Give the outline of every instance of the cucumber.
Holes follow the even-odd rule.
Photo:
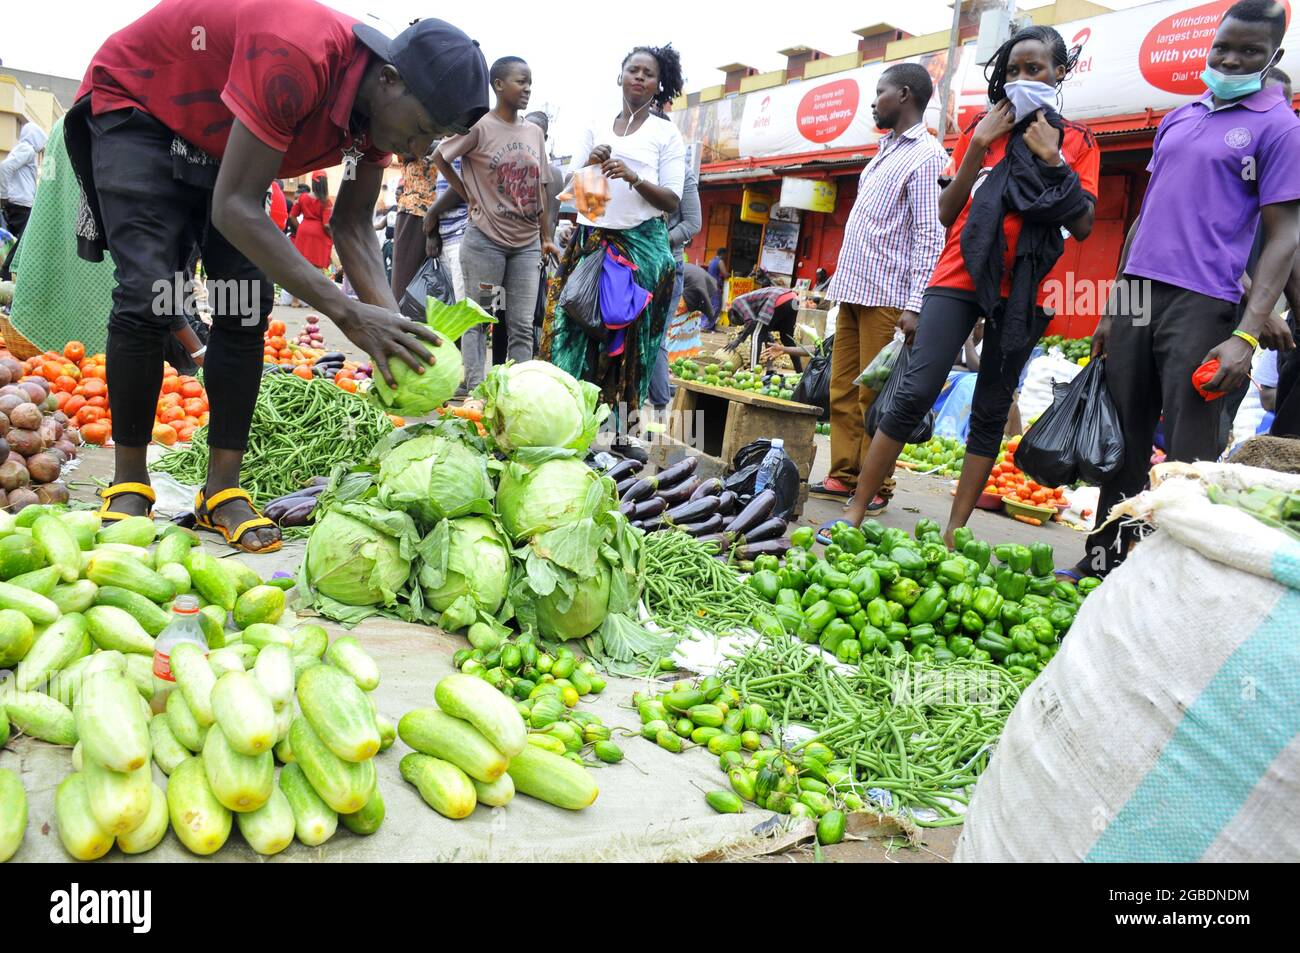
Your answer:
[[[706,801],[713,810],[719,813],[743,813],[743,803],[740,797],[732,791],[722,790],[716,790],[706,793]]]
[[[328,633],[321,625],[309,624],[296,628],[292,633],[293,640],[292,651],[294,655],[312,656],[319,659],[324,655],[329,642]]]
[[[275,624],[258,622],[251,624],[243,630],[242,638],[245,643],[252,645],[259,650],[269,645],[276,644],[292,649],[293,638],[289,631]]]
[[[300,655],[294,654],[292,659],[295,681],[308,669],[324,664],[321,659],[310,655]]]
[[[153,656],[154,650],[154,639],[128,611],[111,605],[95,605],[85,612],[85,618],[91,638],[98,647],[105,650],[114,650],[127,654],[133,653]],[[109,586],[100,588],[101,593]]]
[[[253,668],[253,673],[275,708],[279,709],[290,705],[293,700],[295,686],[291,651],[287,648],[279,644],[266,646],[258,653]]]
[[[226,647],[208,652],[207,660],[219,682],[223,675],[230,672],[245,672],[243,656],[231,647]]]
[[[255,756],[243,755],[233,747],[220,723],[213,725],[207,733],[201,757],[206,778],[214,796],[225,807],[235,812],[255,810],[263,805],[269,797],[275,783],[274,762],[271,752],[267,750]]]
[[[369,692],[378,687],[380,680],[380,673],[377,665],[373,659],[360,645],[354,636],[346,636],[335,640],[328,648],[325,654],[325,661],[348,674],[363,691]]]
[[[93,860],[103,856],[110,850],[114,842],[114,837],[99,826],[91,811],[84,775],[75,771],[64,779],[57,788],[55,799],[56,824],[60,839],[68,853],[78,860]]]
[[[14,577],[7,581],[12,585],[18,586],[47,597],[51,596],[61,578],[60,570],[53,565]]]
[[[435,687],[435,700],[439,708],[448,715],[470,722],[491,743],[509,759],[522,752],[526,744],[527,730],[519,712],[505,696],[486,682],[473,676],[456,674],[442,678]]]
[[[377,831],[382,824],[386,814],[385,804],[377,785],[368,803],[359,811],[349,814],[343,814],[339,816],[340,821],[352,832],[359,835],[369,835]]]
[[[129,772],[148,764],[152,751],[146,717],[141,713],[139,693],[124,675],[111,671],[102,671],[89,676],[82,685],[74,711],[78,735],[83,744],[85,753],[114,771]]]
[[[594,743],[593,750],[599,760],[605,763],[610,764],[618,763],[622,761],[624,757],[623,751],[614,742],[607,740],[599,740]]]
[[[422,753],[412,753],[404,756],[399,764],[403,779],[416,786],[425,802],[437,812],[451,819],[459,819],[471,815],[477,803],[477,793],[472,781],[462,770],[449,762]]]
[[[170,665],[172,674],[198,724],[202,727],[209,727],[215,719],[211,704],[211,696],[216,680],[203,652],[194,642],[182,642],[175,645],[170,656]]]
[[[0,582],[0,609],[12,609],[24,613],[36,626],[47,626],[53,624],[62,614],[56,604],[47,597],[7,582]]]
[[[73,771],[78,772],[82,771],[84,766],[82,752],[82,746],[79,740],[73,747],[71,755],[71,762]]]
[[[241,670],[224,673],[217,681],[211,697],[215,720],[232,748],[240,754],[251,757],[269,753],[275,742],[276,722],[271,700],[256,677]]]
[[[398,733],[403,742],[418,752],[436,757],[454,764],[472,778],[487,783],[494,782],[504,775],[509,765],[509,760],[469,723],[450,716],[434,708],[424,708],[409,711],[399,720]]]
[[[161,572],[164,565],[179,565],[183,568],[190,554],[191,549],[197,541],[191,534],[177,528],[169,528],[163,535],[154,551],[153,565],[156,570]]]
[[[379,730],[381,740],[380,747],[380,751],[387,751],[393,744],[397,737],[397,729],[387,718],[380,714],[376,713],[375,716],[376,723]]]
[[[78,542],[79,548],[84,551],[94,548],[96,535],[102,527],[102,519],[95,510],[71,510],[62,513],[59,517]]]
[[[313,787],[333,810],[343,813],[350,813],[360,810],[372,795],[376,781],[376,772],[372,759],[357,763],[346,761],[335,756],[317,735],[306,718],[301,716],[294,719],[289,732],[289,739],[295,763],[300,766]]]
[[[218,560],[220,566],[234,582],[238,596],[262,584],[261,578],[257,572],[237,558],[233,557],[226,557]]]
[[[235,820],[241,834],[256,853],[267,857],[281,852],[291,844],[295,833],[295,817],[288,799],[280,786],[274,786],[269,798],[262,806],[253,811],[235,813]]]
[[[166,704],[166,716],[173,735],[184,747],[195,753],[202,751],[206,730],[200,726],[191,711],[181,691],[173,690],[168,696]]]
[[[296,834],[300,842],[307,846],[317,846],[329,840],[337,829],[338,815],[317,793],[298,764],[290,762],[280,770],[279,786],[289,804],[293,815]]]
[[[52,744],[71,747],[78,739],[74,715],[70,708],[48,695],[38,692],[14,692],[4,696],[3,701],[8,719],[12,726],[27,735]]]
[[[193,547],[188,554],[186,566],[194,587],[204,598],[227,612],[233,610],[238,596],[233,580],[221,567],[218,560],[205,552],[199,547]]]
[[[245,644],[241,641],[236,641],[226,647],[232,652],[240,657],[243,663],[245,672],[253,668],[257,659],[261,654],[255,647]]]
[[[255,623],[276,623],[284,613],[286,599],[284,591],[276,587],[264,585],[255,585],[238,596],[233,612],[234,621],[239,628],[244,629]]]
[[[83,579],[71,584],[58,584],[48,596],[62,614],[83,613],[93,605],[99,588],[96,584],[87,579]]]
[[[527,746],[512,758],[508,772],[517,791],[552,805],[570,810],[579,810],[590,806],[598,797],[598,788],[587,769],[551,752],[534,745]]]
[[[32,527],[34,540],[44,552],[46,561],[57,570],[66,584],[79,580],[82,565],[80,545],[74,535],[58,516],[46,514],[38,517]]]
[[[128,613],[150,637],[156,637],[171,621],[171,615],[149,599],[131,590],[116,586],[100,586],[95,595],[95,605],[115,607]]]
[[[10,733],[10,726],[7,714],[5,710],[3,697],[0,695],[0,749],[2,749],[9,739]]]
[[[100,671],[110,670],[125,676],[125,657],[122,653],[114,651],[101,651],[78,659],[63,669],[51,676],[46,691],[51,697],[55,698],[75,711],[75,703],[85,680],[91,675]]]
[[[151,701],[155,692],[152,657],[138,654],[125,655],[125,674],[141,696],[147,701]]]
[[[379,751],[380,737],[371,705],[352,679],[339,670],[327,665],[318,665],[302,673],[297,682],[297,698],[303,715],[323,742],[338,758],[355,763],[366,761]]]
[[[30,536],[20,535],[11,535],[0,539],[0,579],[5,580],[41,568],[44,563],[43,555],[40,548]]]
[[[662,699],[663,703],[668,710],[680,716],[686,715],[692,707],[706,703],[705,693],[694,689],[679,689],[668,692]]]
[[[567,749],[563,741],[552,735],[541,733],[530,733],[527,739],[527,743],[541,748],[557,755],[564,755]]]
[[[151,554],[148,549],[125,544],[106,544],[82,553],[83,574],[86,567],[97,557],[111,554],[118,557],[125,556],[137,561],[147,568],[152,566]]]
[[[294,759],[291,747],[287,735],[278,742],[273,750],[275,758],[283,765],[293,763]]]
[[[111,544],[124,544],[142,547],[147,547],[153,543],[156,531],[153,518],[145,516],[132,516],[121,520],[113,521],[103,526],[97,534],[96,541],[98,545]]]
[[[223,646],[229,641],[233,641],[236,636],[227,637],[226,626],[229,614],[226,610],[216,605],[209,604],[200,607],[199,618],[200,625],[210,648],[218,648]]]
[[[170,775],[181,762],[190,756],[190,752],[181,744],[172,731],[167,715],[159,712],[150,719],[149,726],[154,760],[165,775]]]
[[[166,795],[159,786],[150,782],[150,806],[144,819],[134,830],[117,836],[116,841],[118,848],[125,854],[136,855],[148,852],[159,844],[167,832],[170,820]]]
[[[145,820],[150,807],[152,780],[151,768],[146,765],[128,772],[112,771],[86,750],[83,745],[81,772],[84,778],[91,811],[99,827],[109,834],[115,836],[133,831]]]
[[[86,637],[86,619],[78,613],[63,617],[37,634],[30,648],[14,672],[14,684],[19,691],[26,691],[38,688],[53,674],[87,653],[83,651]],[[30,593],[35,598],[44,598]]]
[[[275,710],[275,726],[277,745],[281,742],[286,741],[290,729],[295,715],[295,711],[293,705],[287,705]]]
[[[12,609],[0,609],[0,669],[8,669],[22,661],[30,650],[35,640],[35,627],[30,619],[22,613]]]
[[[157,567],[156,571],[170,582],[178,595],[190,593],[193,588],[192,580],[184,565],[178,562],[169,562]]]
[[[136,593],[155,603],[163,603],[173,599],[176,594],[173,584],[139,560],[123,553],[101,551],[93,554],[86,567],[86,577],[100,586],[116,586]]]
[[[4,863],[14,856],[24,839],[28,815],[28,804],[24,788],[17,773],[10,769],[0,768],[0,863]],[[0,706],[0,718],[3,718],[3,710]],[[0,733],[0,744],[3,744],[3,735]]]
[[[839,843],[843,840],[846,826],[846,817],[842,811],[835,809],[831,809],[821,816],[817,824],[816,833],[818,843],[822,845],[829,845]]]
[[[515,790],[513,782],[508,774],[504,774],[495,781],[487,783],[471,778],[476,792],[478,802],[491,807],[499,807],[504,806],[512,800],[515,794]]]
[[[198,757],[191,757],[180,763],[169,777],[166,795],[172,827],[183,845],[192,852],[201,856],[212,854],[221,848],[229,836],[232,824],[232,814],[215,796],[207,780],[202,759]]]

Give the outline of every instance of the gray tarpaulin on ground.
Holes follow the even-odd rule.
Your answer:
[[[471,817],[452,822],[426,806],[414,787],[401,780],[398,762],[410,750],[400,741],[377,757],[378,775],[388,814],[382,828],[369,838],[355,835],[343,828],[326,844],[312,849],[296,843],[273,859],[292,861],[446,861],[450,860],[651,861],[687,860],[731,847],[753,846],[752,829],[767,826],[774,815],[752,808],[743,815],[717,815],[705,804],[704,793],[727,785],[716,758],[698,749],[674,755],[639,737],[614,737],[628,755],[622,763],[593,770],[601,793],[593,806],[581,812],[569,812],[520,795],[504,808],[479,807]],[[429,628],[384,620],[369,620],[352,631],[379,664],[383,680],[374,695],[379,710],[395,724],[407,710],[432,705],[435,681],[452,672],[451,657],[465,640]],[[25,842],[12,860],[46,862],[70,860],[59,841],[54,811],[55,788],[71,770],[71,750],[17,737],[0,754],[0,766],[18,771],[29,798],[29,818]],[[639,719],[629,706],[632,693],[640,687],[635,680],[610,678],[605,693],[582,700],[581,707],[598,715],[611,727],[639,728]],[[170,832],[155,850],[133,859],[114,849],[102,860],[172,862],[196,860]],[[291,544],[274,556],[242,557],[265,576],[297,564],[302,544]],[[261,860],[243,841],[235,827],[226,845],[210,859],[221,861]],[[155,765],[155,779],[165,788],[165,778]],[[342,632],[329,624],[332,638]]]

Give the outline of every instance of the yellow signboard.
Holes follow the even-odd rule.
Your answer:
[[[835,211],[837,200],[837,185],[834,180],[818,180],[813,183],[812,195],[809,210],[819,212],[830,213]]]
[[[834,212],[837,200],[837,186],[834,180],[787,177],[782,182],[779,204],[782,208],[790,208],[827,213]]]
[[[771,210],[774,200],[770,193],[744,189],[740,217],[741,221],[749,223],[764,225],[770,220]]]

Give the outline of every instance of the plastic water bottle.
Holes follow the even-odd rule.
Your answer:
[[[755,481],[755,495],[762,492],[767,486],[771,484],[780,466],[784,455],[783,446],[783,439],[778,438],[771,441],[771,447],[763,459],[758,470]]]
[[[197,598],[191,595],[183,595],[176,598],[173,604],[172,619],[155,640],[155,651],[153,660],[154,690],[151,706],[156,712],[163,710],[168,696],[175,686],[175,680],[170,668],[170,656],[176,645],[183,642],[189,642],[198,645],[206,656],[209,648],[199,622],[199,606]]]

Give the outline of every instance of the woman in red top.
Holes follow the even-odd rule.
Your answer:
[[[896,397],[881,415],[844,518],[856,527],[862,521],[868,504],[894,469],[896,458],[935,401],[958,354],[981,316],[987,318],[981,363],[973,398],[966,456],[945,536],[951,546],[953,530],[967,523],[993,465],[1021,372],[1051,318],[1041,307],[1047,296],[1043,280],[1063,251],[1063,230],[1078,240],[1087,239],[1093,225],[1100,156],[1094,137],[1085,127],[1063,119],[1053,108],[1060,86],[1077,61],[1080,49],[1069,50],[1053,28],[1037,26],[1020,31],[1001,47],[986,69],[992,106],[965,130],[952,154],[951,177],[940,196],[940,219],[950,231],[916,322],[903,328],[912,352]]]
[[[295,248],[315,267],[325,269],[330,265],[333,244],[329,224],[332,213],[332,204],[329,197],[327,175],[323,172],[314,172],[312,176],[311,193],[300,196],[289,211],[289,217],[300,221],[294,239]]]

